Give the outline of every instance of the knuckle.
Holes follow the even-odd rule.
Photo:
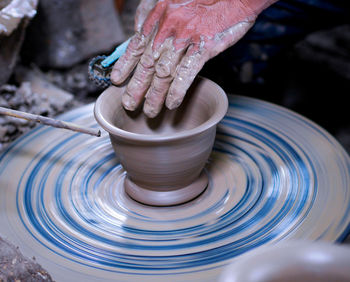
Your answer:
[[[129,93],[133,93],[138,92],[142,89],[145,82],[144,81],[141,76],[137,75],[134,75],[128,84],[126,89]]]
[[[149,95],[150,98],[154,98],[151,100],[157,100],[157,96],[158,97],[163,93],[165,92],[163,88],[159,85],[154,85],[154,83],[150,90]]]
[[[145,53],[141,56],[140,63],[144,68],[152,68],[154,65],[154,59],[152,55],[147,53]]]
[[[140,34],[136,34],[132,39],[130,42],[126,52],[126,54],[130,54],[131,56],[138,57],[143,53],[146,47],[148,41],[146,37]]]
[[[161,77],[165,77],[170,76],[171,72],[171,69],[170,64],[171,64],[170,60],[168,60],[164,59],[157,64],[155,69],[158,76]]]
[[[149,92],[149,96],[151,97],[155,97],[156,100],[162,100],[169,88],[171,82],[171,78],[163,78],[156,76],[155,76]]]

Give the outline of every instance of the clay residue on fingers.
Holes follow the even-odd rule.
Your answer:
[[[250,28],[255,23],[252,21],[242,21],[221,33],[216,34],[213,38],[201,37],[199,44],[194,44],[188,49],[186,54],[183,58],[176,71],[176,74],[166,99],[166,106],[170,109],[175,109],[181,104],[187,91],[195,77],[203,67],[206,61],[220,53],[238,41]]]
[[[133,97],[127,92],[125,92],[122,97],[122,103],[124,108],[131,111],[135,110],[137,106],[135,101]]]
[[[229,0],[160,0],[155,4],[154,0],[143,0],[140,5],[138,17],[140,22],[144,20],[142,31],[147,46],[140,44],[142,48],[131,47],[124,61],[117,62],[116,65],[125,64],[119,74],[117,68],[114,76],[125,78],[126,70],[131,72],[133,68],[140,61],[133,77],[128,84],[123,102],[124,106],[128,109],[135,109],[142,101],[147,92],[144,107],[144,111],[148,116],[153,117],[159,113],[164,102],[169,109],[174,109],[181,104],[188,89],[206,61],[215,56],[235,43],[246,33],[253,24],[256,17],[256,11],[253,4],[258,0],[239,0],[235,1]],[[146,19],[145,18],[146,10],[150,11]],[[127,58],[131,58],[132,62],[127,62]],[[154,8],[149,10],[154,3]]]
[[[184,52],[176,52],[166,51],[160,58],[155,68],[156,72],[159,77],[166,77],[173,76],[176,69],[177,65],[179,62],[183,53]]]
[[[254,20],[253,19],[249,20],[240,22],[224,31],[221,33],[216,34],[214,38],[211,40],[207,42],[207,47],[209,54],[208,53],[209,58],[211,58],[215,56],[232,46],[240,40],[254,24]]]
[[[140,61],[135,71],[126,88],[125,93],[123,97],[123,104],[126,109],[131,110],[135,110],[142,101],[144,97],[146,92],[150,86],[155,72],[154,66],[155,62],[153,57],[151,44],[150,43],[141,57]]]
[[[206,57],[200,52],[191,53],[191,50],[188,50],[186,55],[182,59],[178,67],[173,81],[170,87],[168,95],[166,99],[166,107],[171,110],[177,108],[181,104],[188,89],[192,83],[194,79],[201,69],[206,61]]]
[[[161,77],[173,76],[177,66],[179,62],[185,51],[185,48],[180,49],[176,49],[174,45],[173,38],[169,38],[162,44],[161,44],[159,48],[155,51],[154,52],[154,56],[158,57],[157,65],[156,63],[155,69],[157,73],[158,76]]]
[[[141,34],[135,34],[133,38],[132,38],[124,55],[114,64],[113,69],[111,75],[111,81],[117,85],[123,83],[128,77],[134,69],[139,61],[141,56],[145,50],[150,40],[150,37],[147,37]]]
[[[176,69],[185,51],[184,49],[180,50],[175,50],[173,43],[173,38],[168,39],[160,46],[159,51],[161,55],[156,64],[155,69],[156,74],[153,79],[152,85],[147,93],[144,108],[144,112],[150,117],[154,117],[160,112],[162,108],[167,94],[174,77]]]
[[[169,86],[173,78],[169,76],[164,78],[159,77],[156,75],[153,80],[151,86],[148,91],[146,95],[146,101],[145,101],[143,110],[146,115],[151,118],[153,118],[157,116],[161,110],[163,106],[165,99],[166,95],[168,92]]]

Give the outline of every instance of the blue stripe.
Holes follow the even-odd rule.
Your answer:
[[[326,165],[310,154],[311,143],[307,143],[307,136],[291,136],[288,130],[278,124],[279,120],[288,121],[289,126],[307,129],[312,136],[316,136],[336,152],[335,160],[342,178],[335,192],[344,194],[345,215],[336,216],[337,239],[342,239],[349,230],[350,207],[350,160],[335,140],[313,123],[291,112],[272,105],[247,98],[236,97],[230,100],[229,112],[219,126],[214,151],[227,157],[226,161],[239,166],[244,173],[244,179],[241,198],[234,201],[235,183],[226,183],[226,187],[213,187],[215,181],[209,173],[209,188],[196,203],[200,212],[190,213],[185,216],[168,218],[176,209],[191,210],[190,204],[169,208],[159,208],[158,218],[147,213],[147,207],[143,207],[145,212],[127,206],[127,201],[112,199],[120,189],[125,173],[115,159],[107,136],[87,142],[80,134],[72,134],[58,139],[38,151],[27,165],[18,182],[16,193],[16,201],[18,216],[27,232],[39,243],[55,254],[75,263],[110,272],[146,275],[169,275],[175,273],[188,273],[199,270],[204,271],[215,268],[217,263],[224,265],[231,259],[258,246],[271,242],[278,242],[289,236],[303,224],[315,207],[324,176],[320,171]],[[30,145],[54,132],[50,129],[39,127],[21,138],[0,156],[0,175],[6,174],[9,163]],[[91,105],[64,115],[65,120],[76,121],[88,118],[91,126],[98,126],[91,117]],[[118,218],[113,218],[95,196],[103,186],[107,203]],[[335,230],[333,226],[320,231],[319,238],[325,237]],[[210,206],[202,207],[207,197],[215,197]]]

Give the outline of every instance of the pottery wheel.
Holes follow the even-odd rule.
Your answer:
[[[107,133],[100,138],[92,137],[59,129],[39,126],[18,140],[0,156],[0,234],[18,246],[25,255],[32,256],[58,281],[99,281],[103,280],[124,281],[166,281],[215,281],[222,271],[223,267],[243,253],[265,244],[272,244],[287,240],[301,239],[334,241],[343,239],[349,230],[350,216],[350,162],[349,157],[335,139],[312,122],[286,109],[254,99],[232,96],[228,113],[219,126],[214,150],[206,167],[209,180],[208,188],[196,199],[185,204],[171,207],[153,207],[140,204],[128,197],[122,188],[126,173],[115,158]],[[66,113],[59,118],[86,126],[97,127],[93,114],[93,104]]]

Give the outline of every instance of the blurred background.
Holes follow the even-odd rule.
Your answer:
[[[78,106],[93,102],[103,89],[89,80],[87,71],[89,60],[96,55],[107,54],[113,51],[115,47],[133,34],[133,19],[139,0],[39,0],[0,0],[0,106],[52,117]],[[325,29],[315,30],[303,37],[290,41],[282,51],[276,52],[272,56],[257,44],[251,43],[241,48],[249,49],[250,57],[236,65],[227,63],[228,58],[240,56],[235,50],[225,52],[206,64],[201,74],[219,83],[227,93],[251,96],[278,104],[293,110],[309,118],[329,131],[350,153],[350,122],[347,95],[350,89],[350,24],[342,23]],[[0,116],[0,151],[15,139],[35,125],[31,122]]]

